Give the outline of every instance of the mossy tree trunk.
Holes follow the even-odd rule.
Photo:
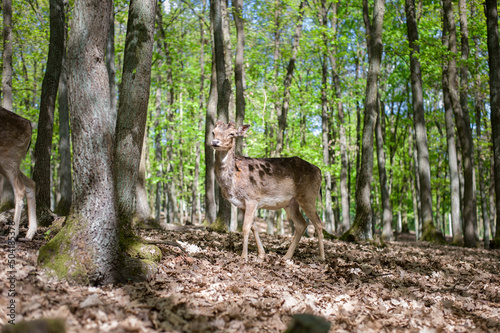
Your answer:
[[[144,142],[144,135],[146,126],[151,76],[151,68],[154,37],[154,26],[156,10],[156,0],[131,0],[129,10],[121,84],[119,88],[119,100],[116,129],[114,161],[115,190],[118,205],[119,225],[119,243],[122,262],[130,273],[126,279],[140,280],[149,277],[151,270],[155,268],[153,262],[161,256],[158,248],[150,245],[143,244],[138,236],[133,233],[132,221],[140,217],[138,213],[138,201],[136,187],[140,179],[139,175],[141,158]],[[147,253],[155,253],[153,258]]]
[[[104,53],[109,25],[109,17],[112,6],[112,0],[82,0],[76,2],[71,23],[71,32],[68,44],[68,78],[71,130],[73,146],[73,160],[74,180],[73,205],[64,227],[52,240],[40,249],[38,261],[41,266],[52,270],[59,278],[65,278],[74,283],[89,284],[103,284],[116,282],[118,268],[118,219],[113,180],[113,167],[112,163],[114,132],[114,122],[110,112],[110,97],[107,71],[104,60]]]

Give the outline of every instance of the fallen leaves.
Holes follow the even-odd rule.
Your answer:
[[[303,238],[293,259],[285,262],[282,258],[291,240],[287,237],[261,235],[268,254],[265,260],[257,260],[255,242],[250,243],[250,257],[247,262],[240,258],[241,236],[233,234],[221,234],[196,228],[181,231],[143,231],[143,236],[160,247],[163,255],[157,276],[152,281],[99,287],[71,286],[64,282],[52,280],[36,268],[37,249],[45,242],[40,238],[32,242],[19,242],[16,252],[16,299],[18,304],[16,322],[44,318],[64,318],[68,332],[283,332],[295,313],[309,313],[323,317],[330,322],[332,332],[378,332],[382,331],[433,332],[494,332],[500,330],[500,252],[496,250],[467,249],[412,242],[393,242],[381,249],[368,244],[352,244],[335,241],[325,241],[326,261],[321,263],[317,257],[317,241],[313,238]],[[0,251],[0,280],[7,282],[7,249],[3,242]],[[2,284],[0,307],[5,310],[8,301],[6,285]],[[0,324],[5,325],[8,319],[4,310],[0,312]]]

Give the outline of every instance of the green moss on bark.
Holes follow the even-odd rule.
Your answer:
[[[60,279],[66,279],[72,283],[81,284],[89,284],[88,269],[91,265],[90,255],[78,256],[77,252],[71,243],[74,235],[81,231],[77,227],[79,224],[76,217],[67,220],[65,225],[58,234],[46,244],[39,249],[38,264],[41,268],[45,269],[52,275]]]
[[[424,231],[421,238],[422,241],[427,241],[433,243],[442,245],[446,245],[447,243],[443,235],[440,230],[435,227],[432,223],[425,225],[424,226]]]

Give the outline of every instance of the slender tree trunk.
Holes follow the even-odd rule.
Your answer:
[[[362,147],[360,167],[358,171],[356,183],[356,214],[354,222],[348,231],[342,235],[341,239],[347,240],[358,239],[371,239],[373,218],[371,203],[371,181],[373,170],[373,152],[374,130],[377,114],[378,88],[378,78],[380,74],[380,66],[383,48],[382,39],[383,19],[385,8],[385,4],[383,0],[375,0],[373,11],[373,24],[369,23],[365,24],[369,33],[370,38],[369,55],[369,67],[366,86],[364,121],[362,140]],[[368,17],[368,6],[364,0],[363,13]]]
[[[325,213],[324,220],[326,231],[330,233],[334,232],[334,224],[332,207],[331,188],[332,184],[330,170],[329,172],[330,162],[330,144],[329,135],[331,123],[330,114],[328,108],[327,86],[328,74],[328,39],[325,31],[328,30],[328,11],[326,3],[326,0],[321,0],[321,25],[324,30],[322,33],[323,42],[324,44],[321,59],[322,70],[321,93],[322,126],[323,162],[327,169],[323,171],[325,182]]]
[[[229,105],[231,94],[231,85],[229,77],[226,74],[226,64],[224,48],[223,20],[222,19],[221,0],[211,1],[210,8],[211,22],[213,26],[213,37],[214,45],[213,49],[215,62],[217,89],[217,119],[227,123],[229,120]],[[227,200],[222,197],[222,193],[219,193],[219,209],[216,220],[216,225],[229,230],[231,222],[231,205]]]
[[[162,130],[160,127],[160,117],[162,117],[161,108],[161,83],[162,81],[160,73],[157,78],[157,86],[155,94],[155,120],[154,125],[155,139],[155,159],[157,164],[158,164],[156,176],[161,179],[163,172],[163,160],[162,137]],[[163,190],[162,192],[163,182],[159,180],[156,184],[155,191],[155,221],[160,224],[162,202],[162,198]]]
[[[450,194],[451,208],[450,217],[453,233],[453,239],[452,243],[456,245],[463,246],[462,225],[460,219],[460,185],[457,156],[454,127],[453,114],[453,110],[449,93],[448,84],[448,64],[446,60],[443,65],[442,85],[443,87],[443,98],[445,113],[446,135],[447,140],[448,162],[450,181]],[[448,50],[448,39],[449,31],[446,16],[443,16],[443,46]]]
[[[408,36],[410,47],[410,57],[412,97],[413,111],[418,160],[418,166],[420,189],[421,217],[423,234],[421,240],[432,241],[444,241],[442,235],[434,225],[433,221],[432,208],[431,174],[430,168],[426,129],[425,114],[423,103],[423,96],[420,63],[418,56],[420,52],[418,41],[419,40],[417,26],[414,0],[406,0],[406,14],[407,20]]]
[[[375,133],[377,149],[377,155],[379,176],[381,195],[382,207],[382,239],[385,240],[390,241],[394,240],[392,225],[393,214],[389,191],[387,183],[387,178],[385,164],[384,137],[381,123],[385,120],[381,119],[383,116],[383,112],[380,107],[377,107],[377,112],[378,114],[375,127]]]
[[[287,68],[287,70],[283,85],[284,86],[283,95],[283,101],[280,109],[278,109],[278,129],[277,138],[276,155],[281,155],[284,145],[285,131],[287,127],[287,117],[289,108],[290,94],[290,89],[292,81],[292,78],[295,66],[302,29],[305,1],[301,1],[299,8],[298,18],[293,39],[291,55]]]
[[[480,206],[484,229],[483,243],[485,248],[489,248],[490,238],[490,217],[488,211],[488,198],[485,183],[485,174],[486,176],[483,160],[482,145],[478,142],[477,147],[478,175],[478,179],[480,191]],[[474,87],[475,93],[474,101],[475,105],[476,135],[478,141],[482,139],[482,131],[481,122],[482,114],[484,111],[484,96],[481,90],[481,79],[479,71],[475,75]],[[465,2],[461,0],[460,3],[461,17],[466,10]],[[472,5],[471,12],[471,16],[475,18],[476,12],[476,7]],[[479,48],[479,41],[477,35],[473,38],[475,46]],[[478,54],[475,52],[475,63],[479,64]],[[461,18],[461,21],[467,18]]]
[[[66,56],[64,53],[62,62],[62,66],[59,84],[59,93],[58,98],[59,110],[59,152],[61,160],[59,170],[60,184],[60,199],[55,210],[55,214],[66,216],[69,214],[72,202],[72,181],[71,158],[70,130],[69,117],[69,113],[67,81],[67,74],[68,70]],[[66,12],[68,9],[68,1],[64,0],[64,6]],[[67,31],[67,25],[65,22],[65,36],[64,40],[66,41]]]
[[[490,95],[490,105],[491,109],[490,113],[492,130],[492,138],[494,157],[494,179],[496,198],[495,204],[496,208],[496,228],[495,237],[490,247],[500,248],[500,214],[497,213],[500,211],[500,46],[498,34],[498,25],[497,0],[486,0],[485,12],[487,27],[487,40],[488,52]]]
[[[348,169],[347,144],[344,114],[341,92],[341,85],[340,76],[338,72],[336,47],[332,47],[330,54],[330,59],[332,67],[333,85],[335,93],[339,123],[339,137],[340,159],[341,164],[340,173],[340,190],[342,218],[341,225],[341,232],[348,230],[350,226],[350,210],[349,197],[348,174]],[[331,24],[331,28],[333,36],[337,36],[337,27],[339,2],[337,1],[332,5],[333,13]]]
[[[177,204],[177,194],[173,159],[174,161],[174,149],[173,144],[174,138],[173,129],[175,125],[173,105],[174,103],[174,84],[172,70],[172,58],[170,50],[170,46],[166,38],[166,34],[163,27],[162,12],[161,8],[158,6],[157,14],[158,26],[161,37],[166,66],[166,76],[167,94],[166,98],[168,107],[167,112],[167,145],[166,149],[167,161],[167,166],[165,172],[167,180],[167,183],[165,184],[167,200],[166,205],[166,217],[167,223],[173,223],[179,221],[179,210]]]
[[[62,0],[50,0],[50,34],[49,51],[45,73],[42,85],[38,126],[38,133],[34,151],[35,162],[33,174],[33,179],[37,185],[36,188],[37,218],[41,226],[47,226],[52,222],[53,218],[50,212],[50,195],[51,185],[50,162],[52,145],[53,129],[55,105],[65,46],[64,34],[65,18],[64,6]]]
[[[236,49],[235,68],[234,70],[235,74],[236,96],[236,115],[235,120],[237,128],[243,125],[245,117],[245,95],[244,97],[245,87],[244,56],[245,39],[243,15],[243,0],[235,0],[233,3],[233,15],[237,32],[237,42]],[[243,137],[237,137],[236,142],[235,151],[237,155],[243,155]],[[238,221],[238,226],[242,226],[244,215],[242,210],[238,209],[237,219]]]
[[[211,146],[211,143],[213,139],[212,131],[215,125],[215,121],[217,108],[217,80],[215,62],[215,53],[212,51],[212,56],[211,75],[209,96],[207,104],[205,127],[205,218],[211,226],[216,220],[217,209],[215,197],[215,185],[214,162],[214,151]]]
[[[199,141],[196,143],[195,152],[196,157],[195,160],[195,167],[193,183],[192,190],[192,208],[191,219],[190,223],[194,225],[195,221],[199,224],[201,223],[201,205],[198,193],[199,193],[199,186],[200,162],[201,148],[201,144]],[[205,73],[204,69],[205,65],[205,46],[204,23],[201,19],[199,23],[200,27],[200,67],[201,71],[200,76],[199,105],[199,110],[203,110],[204,106],[204,89]],[[200,133],[203,130],[202,117],[200,113],[199,120],[199,124],[198,129]],[[205,1],[203,1],[203,15],[205,12]]]
[[[463,222],[464,220],[464,245],[468,247],[476,247],[477,218],[476,211],[476,192],[474,178],[474,159],[472,135],[469,116],[468,109],[462,109],[458,88],[457,63],[455,58],[457,55],[457,36],[452,4],[451,0],[443,0],[443,11],[446,16],[449,30],[449,50],[451,54],[448,70],[448,88],[453,109],[461,146],[464,175]]]
[[[140,158],[140,161],[137,178],[135,196],[136,194],[136,213],[137,219],[141,222],[148,222],[151,217],[151,209],[149,205],[148,194],[146,186],[146,169],[148,150],[148,143],[147,128],[145,131]]]
[[[83,0],[75,2],[71,24],[71,32],[68,44],[68,79],[72,138],[74,157],[73,161],[74,179],[73,207],[64,227],[52,240],[40,249],[38,261],[40,266],[54,270],[59,277],[81,284],[104,284],[116,282],[117,273],[118,245],[118,218],[113,178],[113,153],[114,123],[110,113],[110,98],[108,76],[104,61],[104,53],[109,22],[109,12],[112,7],[112,1],[92,0]]]

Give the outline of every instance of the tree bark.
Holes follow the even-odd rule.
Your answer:
[[[347,232],[342,235],[340,239],[347,240],[364,240],[372,238],[372,227],[373,217],[371,203],[371,181],[373,170],[373,152],[374,128],[377,115],[378,87],[378,78],[380,74],[380,66],[383,48],[382,39],[383,19],[385,8],[385,4],[383,0],[375,0],[373,12],[373,24],[367,23],[366,26],[369,33],[369,67],[366,86],[365,99],[365,105],[360,167],[357,175],[355,199],[356,197],[356,214],[354,222]],[[368,10],[367,5],[363,5],[363,12],[368,17]]]
[[[483,221],[484,233],[483,240],[484,248],[489,248],[490,238],[490,217],[488,211],[488,203],[489,199],[487,195],[486,183],[485,179],[486,175],[483,160],[482,144],[478,143],[477,148],[478,173],[481,213]],[[474,96],[475,109],[476,131],[476,136],[478,141],[482,139],[482,133],[481,122],[482,114],[484,111],[484,95],[481,88],[481,79],[480,74],[478,71],[475,77],[474,84],[475,98]],[[460,14],[465,16],[466,7],[464,1],[460,0]],[[474,35],[473,39],[475,46],[479,49],[479,37]],[[471,16],[476,17],[476,6],[471,6]],[[479,64],[478,55],[476,51],[474,58],[476,64]]]
[[[155,145],[155,160],[158,166],[156,176],[158,180],[155,187],[155,222],[160,223],[162,203],[162,198],[163,190],[162,192],[163,182],[159,180],[162,176],[163,172],[163,160],[162,137],[162,129],[160,126],[160,117],[162,116],[161,109],[161,86],[162,80],[160,74],[158,74],[157,81],[157,86],[155,94],[155,118],[154,127],[155,139],[154,137]]]
[[[490,102],[491,111],[490,112],[492,131],[492,135],[494,158],[494,178],[496,198],[495,202],[496,210],[496,228],[495,237],[490,247],[500,248],[500,214],[497,213],[500,212],[500,47],[498,33],[498,25],[497,0],[486,0],[485,12],[487,27],[488,62],[489,66]]]
[[[110,110],[116,120],[117,109],[116,106],[117,105],[116,86],[116,78],[115,55],[115,18],[114,9],[112,8],[109,19],[109,26],[108,37],[106,47],[106,65],[108,73],[108,77],[110,90]]]
[[[217,108],[217,81],[215,59],[215,53],[212,49],[212,56],[211,75],[209,95],[207,103],[205,127],[205,218],[211,226],[216,220],[217,209],[216,204],[215,195],[214,152],[213,148],[210,146],[213,139],[212,131],[215,125]]]
[[[287,70],[283,85],[283,101],[280,109],[278,109],[278,128],[277,139],[276,154],[278,157],[282,153],[284,146],[285,131],[287,127],[287,117],[289,108],[290,92],[290,87],[292,82],[292,78],[295,66],[302,29],[304,14],[305,1],[301,1],[299,8],[298,18],[293,39],[291,55],[287,68]]]
[[[48,226],[52,222],[53,218],[50,212],[51,169],[50,164],[53,130],[55,105],[62,65],[62,61],[65,48],[65,35],[64,31],[65,19],[64,5],[62,0],[50,0],[50,35],[49,50],[46,69],[42,85],[37,139],[34,150],[35,161],[33,175],[33,179],[37,185],[36,187],[37,217],[38,221],[41,226]]]
[[[446,135],[447,140],[448,162],[450,182],[450,197],[451,205],[450,218],[452,226],[453,239],[452,243],[456,245],[463,246],[463,238],[462,225],[460,219],[460,185],[456,147],[453,116],[453,111],[449,94],[448,83],[448,63],[445,61],[443,65],[442,83],[443,89],[443,98],[445,113]],[[442,42],[444,47],[448,50],[448,39],[449,31],[446,16],[443,16],[443,35]]]
[[[144,135],[138,172],[135,191],[136,199],[136,216],[138,220],[133,222],[143,222],[147,223],[151,217],[151,209],[149,204],[147,188],[146,187],[146,174],[148,150],[148,142],[147,127]]]
[[[472,135],[468,110],[463,110],[460,102],[458,78],[457,75],[457,63],[455,58],[457,55],[457,36],[452,4],[451,0],[443,0],[443,11],[446,16],[449,30],[449,49],[451,56],[449,60],[448,73],[448,89],[454,114],[461,147],[463,165],[464,177],[463,219],[464,225],[464,245],[467,247],[476,247],[477,242],[476,235],[477,230],[476,199],[476,191],[474,179],[474,157]]]
[[[349,200],[348,169],[349,169],[347,153],[347,142],[345,124],[345,118],[342,100],[342,96],[340,76],[338,72],[336,47],[333,47],[329,53],[330,60],[332,68],[332,78],[334,91],[337,102],[336,102],[338,114],[339,126],[339,137],[340,159],[341,164],[340,173],[340,190],[342,217],[340,233],[347,231],[350,226],[350,205]],[[333,4],[332,9],[333,10],[331,24],[331,28],[333,36],[337,37],[337,27],[339,2],[338,1]],[[339,220],[338,216],[335,220]]]
[[[423,97],[421,71],[420,64],[418,57],[420,50],[418,43],[419,41],[414,0],[406,0],[405,4],[407,21],[408,37],[410,48],[410,75],[412,91],[412,101],[415,132],[418,160],[418,168],[420,188],[421,217],[422,225],[422,240],[443,242],[444,239],[439,231],[435,226],[433,222],[432,205],[431,175],[430,168],[426,129],[425,114],[423,103]]]
[[[322,134],[323,156],[323,162],[327,169],[323,171],[325,182],[325,213],[324,222],[326,231],[333,234],[334,228],[334,222],[332,206],[331,188],[332,184],[331,175],[329,170],[330,166],[330,142],[329,138],[331,118],[328,109],[327,85],[328,75],[328,39],[325,31],[328,29],[328,9],[326,5],[326,0],[321,0],[321,10],[320,14],[321,24],[324,30],[322,33],[323,44],[324,42],[321,58],[322,71],[321,82],[321,100]]]
[[[119,230],[120,263],[126,272],[120,277],[124,282],[128,280],[147,280],[151,278],[151,272],[155,270],[153,261],[161,259],[161,251],[155,246],[145,244],[133,231],[132,227],[135,221],[140,220],[144,221],[149,218],[149,208],[143,182],[145,170],[140,170],[142,158],[144,168],[146,151],[144,148],[146,139],[145,135],[151,78],[151,71],[156,9],[157,0],[131,0],[129,7],[121,83],[119,87],[119,96],[116,125],[113,166],[115,190],[118,210]],[[148,255],[153,252],[153,256]]]
[[[380,107],[377,107],[377,114],[378,112],[375,128],[375,132],[377,151],[377,158],[381,195],[382,207],[382,239],[385,241],[390,241],[394,240],[392,225],[393,216],[392,207],[387,181],[387,177],[385,165],[384,137],[381,124],[383,121],[383,112]]]
[[[58,97],[59,111],[59,152],[61,160],[60,163],[59,172],[60,182],[59,180],[60,199],[57,205],[55,212],[58,215],[66,216],[69,215],[72,202],[72,181],[71,158],[70,128],[69,119],[68,90],[67,77],[68,73],[66,51],[64,51],[60,78],[59,83],[59,92]],[[64,40],[66,45],[68,24],[65,21],[64,30]],[[64,7],[65,13],[68,9],[68,1],[64,0]]]
[[[12,75],[13,71],[12,64],[13,51],[12,40],[12,0],[2,0],[3,26],[3,60],[2,83],[2,107],[12,111],[13,109],[12,84]]]
[[[226,64],[224,48],[224,40],[222,22],[221,0],[213,0],[210,6],[211,21],[213,25],[213,36],[214,45],[213,49],[215,56],[215,64],[217,84],[217,119],[226,123],[229,121],[229,104],[231,93],[231,85],[229,77],[226,74]],[[219,193],[219,209],[216,220],[216,228],[221,228],[223,225],[226,230],[229,230],[231,222],[231,205],[227,200],[223,198],[221,193]]]
[[[52,240],[40,249],[38,261],[41,266],[51,269],[60,277],[81,284],[105,284],[115,282],[117,277],[118,242],[118,218],[113,178],[113,153],[114,123],[110,113],[110,98],[108,76],[104,61],[104,53],[109,25],[109,12],[112,6],[112,1],[92,0],[83,0],[75,2],[68,46],[68,77],[72,140],[74,157],[73,161],[74,179],[73,207],[64,227]]]
[[[201,205],[199,193],[199,182],[200,166],[201,144],[198,140],[195,149],[195,167],[192,191],[192,210],[190,223],[193,224],[196,222],[200,225],[201,221]],[[205,98],[204,93],[205,71],[204,69],[205,65],[205,51],[204,49],[205,45],[204,22],[200,19],[199,25],[200,27],[200,71],[201,69],[200,78],[199,103],[199,110],[203,110],[204,106],[204,100]],[[200,112],[199,119],[199,125],[198,129],[200,133],[203,129],[202,116]],[[205,8],[206,2],[203,0],[203,15],[205,12]]]

